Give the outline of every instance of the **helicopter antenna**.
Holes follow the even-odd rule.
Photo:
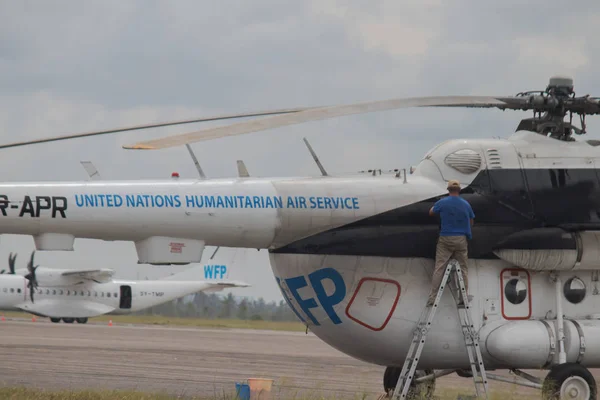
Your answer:
[[[237,162],[238,176],[241,178],[245,178],[250,177],[249,173],[243,160],[237,160]]]
[[[328,176],[328,175],[322,164],[306,138],[305,136],[303,139],[310,153],[321,172],[322,176]]]
[[[186,144],[186,147],[194,163],[199,174],[201,179],[206,179],[206,177],[196,157],[189,144]]]
[[[81,165],[83,166],[87,173],[91,181],[92,180],[98,180],[102,179],[94,164],[90,161],[80,161]]]

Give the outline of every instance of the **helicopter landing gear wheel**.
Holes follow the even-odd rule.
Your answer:
[[[542,395],[544,400],[597,400],[597,389],[595,379],[588,369],[576,363],[566,363],[553,366],[543,382]]]
[[[435,378],[426,382],[415,383],[415,379],[434,373],[430,370],[421,371],[423,370],[417,370],[414,377],[409,391],[407,397],[409,399],[432,399],[435,389]],[[388,397],[392,397],[396,385],[399,379],[402,368],[400,367],[387,367],[385,371],[383,380],[384,390],[388,395]]]

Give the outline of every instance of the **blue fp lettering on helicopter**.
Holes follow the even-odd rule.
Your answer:
[[[226,275],[227,271],[227,266],[225,265],[205,265],[204,268],[205,279],[217,279],[221,279]]]
[[[317,308],[320,305],[334,324],[340,324],[342,321],[334,310],[334,306],[340,303],[344,298],[346,294],[346,287],[343,278],[339,272],[332,268],[323,268],[308,274],[308,283],[304,275],[285,279],[286,284],[293,297],[306,316],[311,320],[314,325],[319,326],[320,324],[309,309]],[[309,281],[317,298],[311,297],[303,299],[298,290],[308,286]],[[334,290],[332,294],[328,295],[325,289],[324,282],[326,280],[333,282]],[[299,314],[286,296],[288,303],[299,318],[304,322],[306,321],[298,315]]]

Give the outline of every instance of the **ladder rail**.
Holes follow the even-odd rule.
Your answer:
[[[470,307],[460,265],[457,260],[451,259],[448,264],[435,298],[433,305],[425,307],[414,331],[413,337],[398,380],[392,398],[397,399],[406,399],[412,383],[430,328],[443,294],[446,284],[450,286],[450,275],[454,270],[460,290],[459,296],[458,313],[471,368],[477,396],[481,397],[481,388],[486,399],[488,390],[486,373],[479,345],[479,335],[474,329],[470,314]]]
[[[470,313],[470,305],[468,301],[468,296],[466,292],[464,282],[461,271],[460,265],[457,262],[456,269],[456,276],[458,280],[464,307],[464,309],[459,308],[459,316],[461,319],[461,324],[463,327],[463,333],[465,336],[465,343],[469,357],[473,377],[477,395],[479,398],[480,394],[480,389],[478,385],[479,384],[483,385],[483,390],[487,397],[488,382],[479,343],[479,335],[475,330]],[[472,350],[475,350],[475,356],[473,355]],[[471,343],[466,343],[468,339]],[[478,374],[480,375],[478,380]]]

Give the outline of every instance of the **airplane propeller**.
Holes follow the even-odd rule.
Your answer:
[[[9,255],[9,274],[15,274],[15,263],[17,255],[16,253],[13,257],[13,255],[12,251]],[[4,269],[0,271],[0,274],[4,274],[6,270]]]
[[[31,257],[30,261],[28,263],[27,268],[29,273],[23,277],[28,280],[27,288],[31,289],[30,290],[30,295],[32,303],[34,303],[34,291],[38,288],[38,284],[36,276],[36,269],[40,266],[33,266],[34,257],[35,251],[33,251]]]

